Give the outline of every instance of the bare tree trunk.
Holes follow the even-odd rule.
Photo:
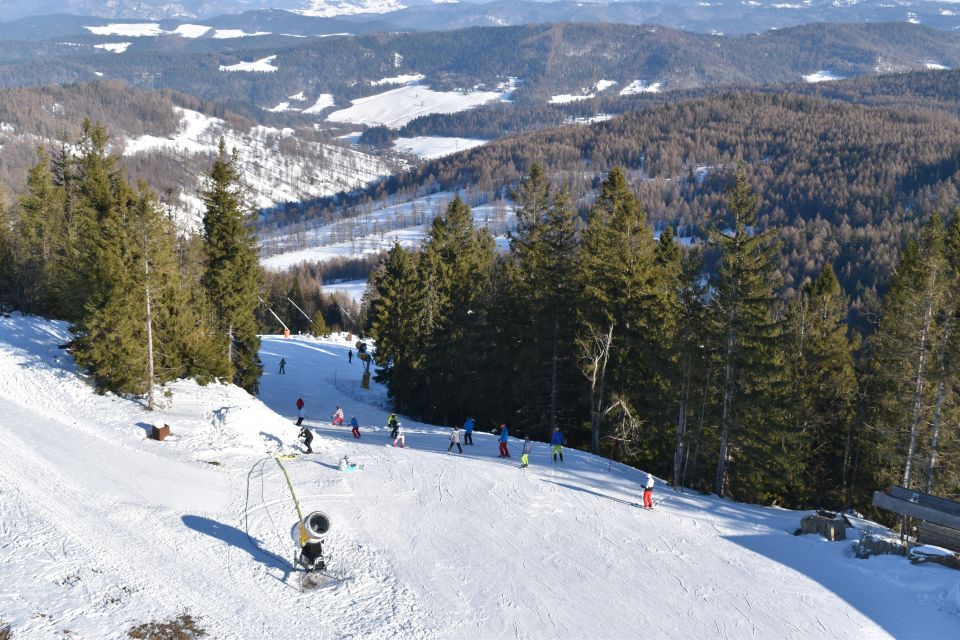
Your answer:
[[[553,342],[552,365],[551,387],[550,398],[550,428],[551,434],[557,427],[557,418],[556,413],[558,389],[559,350],[559,326],[560,320],[558,310],[554,310],[554,323]]]
[[[925,485],[925,493],[932,493],[935,466],[937,461],[939,433],[941,428],[944,384],[946,375],[945,354],[951,328],[952,314],[947,314],[941,338],[938,360],[938,374],[935,412],[932,429],[930,450]]]
[[[735,330],[734,326],[735,314],[732,304],[729,313],[725,357],[724,389],[721,422],[721,435],[715,485],[715,493],[719,496],[723,496],[726,473],[727,455],[730,432],[730,418],[734,393],[733,373],[734,374],[732,359],[735,348]]]
[[[923,326],[918,347],[918,359],[913,401],[913,407],[910,426],[910,438],[905,463],[902,483],[905,488],[911,488],[913,465],[913,460],[916,449],[916,444],[921,416],[927,344],[929,339],[929,331],[932,318],[932,301],[928,296]]]
[[[144,259],[146,280],[145,285],[146,317],[147,345],[148,367],[148,378],[147,383],[148,387],[147,402],[147,406],[148,410],[153,410],[155,405],[154,390],[155,373],[152,319],[151,296],[149,282],[149,261],[145,254]]]
[[[681,374],[681,398],[678,417],[678,423],[675,448],[673,477],[674,481],[674,488],[677,492],[682,490],[682,468],[684,455],[684,450],[686,446],[686,431],[690,386],[691,362],[691,354],[685,353]]]

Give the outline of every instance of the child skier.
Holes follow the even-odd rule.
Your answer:
[[[352,434],[354,438],[360,438],[359,425],[358,421],[356,417],[352,417],[350,422],[352,429]]]
[[[344,455],[339,464],[339,471],[355,471],[358,469],[358,465],[349,461],[348,456]]]
[[[298,398],[296,402],[298,418],[295,426],[302,426],[302,422],[304,417],[303,411],[304,407],[304,402],[302,398]]]
[[[352,363],[353,356],[353,352],[354,351],[350,350],[348,352],[348,363]]]
[[[393,442],[393,446],[396,447],[399,440],[401,449],[405,447],[405,432],[403,427],[399,420],[395,423],[394,431],[396,434],[395,438]]]
[[[344,421],[344,413],[343,409],[339,406],[337,406],[334,414],[331,416],[333,425],[343,425]]]
[[[507,426],[505,424],[501,424],[500,428],[499,445],[499,450],[500,452],[499,457],[510,457],[508,446],[509,434]]]
[[[298,437],[301,441],[302,440],[306,448],[305,453],[309,454],[313,454],[312,448],[312,444],[313,436],[311,431],[306,427],[301,427]]]
[[[654,485],[655,483],[652,474],[648,473],[643,495],[643,508],[648,509],[653,509],[653,503],[652,498]]]
[[[473,444],[472,435],[475,424],[473,417],[468,417],[464,425],[464,444],[472,446]]]
[[[559,454],[560,463],[563,462],[563,447],[565,440],[563,435],[557,426],[554,431],[551,437],[551,441],[553,456],[553,462],[556,462]]]
[[[460,454],[462,454],[463,450],[460,441],[460,431],[458,427],[454,426],[449,437],[450,441],[448,448],[448,453],[452,451],[452,447],[456,445]]]
[[[533,442],[530,439],[529,435],[526,435],[524,440],[521,457],[521,468],[526,468],[529,463],[529,455],[532,451]]]
[[[394,413],[389,415],[387,427],[391,429],[390,438],[395,439],[397,436],[397,432],[399,421]]]

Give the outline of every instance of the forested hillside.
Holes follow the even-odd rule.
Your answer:
[[[504,139],[460,154],[428,163],[417,171],[396,177],[396,189],[432,184],[444,190],[469,186],[492,191],[516,183],[534,161],[542,163],[548,174],[570,186],[573,194],[588,194],[596,185],[595,176],[615,166],[623,166],[655,227],[673,226],[679,235],[706,238],[705,223],[719,205],[730,170],[740,159],[755,167],[750,179],[762,196],[759,224],[782,226],[784,287],[790,291],[828,262],[834,264],[841,280],[854,297],[875,288],[890,272],[903,241],[933,210],[948,211],[956,202],[960,165],[960,121],[945,113],[872,109],[810,97],[757,93],[730,93],[651,108],[590,126],[571,126]]]
[[[669,227],[655,240],[642,205],[618,167],[608,172],[584,220],[570,204],[581,192],[551,180],[534,164],[516,192],[518,225],[506,254],[497,256],[489,232],[474,227],[468,207],[456,199],[434,222],[422,249],[408,250],[396,245],[371,278],[369,324],[377,345],[378,380],[386,384],[398,411],[445,424],[471,414],[484,426],[503,422],[542,439],[558,428],[582,446],[670,474],[674,482],[745,500],[799,506],[869,507],[871,492],[891,482],[949,496],[960,495],[960,441],[957,430],[960,350],[955,326],[960,313],[960,210],[951,210],[949,224],[936,214],[922,227],[903,230],[904,249],[894,252],[895,266],[869,324],[849,324],[849,301],[834,273],[834,258],[812,273],[791,297],[783,296],[779,265],[791,230],[758,218],[768,185],[776,183],[766,164],[759,160],[719,179],[722,194],[709,214],[707,243],[682,252]]]
[[[0,42],[0,59],[5,60],[1,81],[4,86],[94,80],[97,73],[148,89],[173,89],[205,99],[270,107],[289,95],[305,90],[309,97],[331,92],[338,104],[383,90],[370,83],[403,73],[425,74],[424,82],[434,88],[467,90],[481,84],[490,88],[512,76],[521,81],[513,98],[519,103],[543,104],[556,95],[616,94],[638,81],[662,91],[720,85],[802,81],[804,75],[825,71],[841,77],[924,69],[931,64],[952,68],[960,66],[960,35],[906,23],[851,25],[817,24],[747,36],[725,37],[688,33],[661,27],[600,24],[560,24],[475,28],[446,32],[373,34],[304,40],[278,36],[224,40],[191,40],[168,35],[128,38],[130,46],[120,54],[93,48],[123,38],[80,34],[71,46],[50,44],[28,45],[44,49],[23,57],[24,44],[12,40]],[[272,73],[232,73],[221,71],[220,66],[275,56]],[[598,92],[594,86],[601,80],[617,82]]]

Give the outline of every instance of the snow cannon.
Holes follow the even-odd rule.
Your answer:
[[[321,542],[326,533],[331,529],[331,521],[327,515],[320,511],[316,511],[309,514],[300,522],[294,527],[294,537],[301,546],[311,543]]]

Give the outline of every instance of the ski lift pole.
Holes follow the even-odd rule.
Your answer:
[[[288,296],[287,299],[301,314],[303,314],[306,319],[312,324],[313,320],[294,302]]]
[[[283,327],[287,336],[289,336],[290,330],[283,322],[279,317],[265,302],[259,295],[258,299],[268,310]]]

